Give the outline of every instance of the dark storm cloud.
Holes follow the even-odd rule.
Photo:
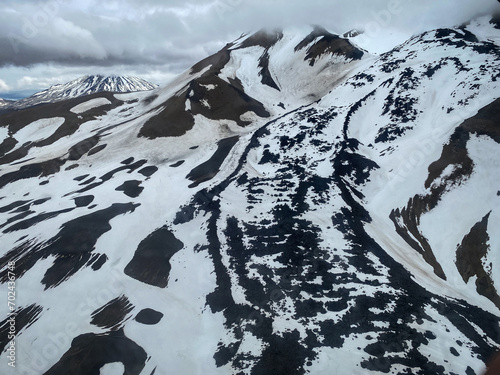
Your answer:
[[[161,65],[167,62],[174,63],[191,62],[218,47],[230,36],[268,26],[311,23],[320,24],[335,31],[343,32],[355,27],[360,28],[376,21],[384,27],[400,28],[408,32],[417,32],[426,27],[462,22],[480,12],[491,11],[499,6],[497,1],[489,0],[444,0],[440,1],[382,0],[335,1],[327,0],[296,1],[228,0],[171,1],[149,0],[102,1],[88,0],[53,0],[45,2],[26,0],[7,0],[0,11],[0,67],[9,64],[24,66],[47,62],[55,62],[68,65],[89,64],[108,66],[116,64],[146,64]],[[388,13],[388,9],[394,9],[398,12]]]
[[[143,71],[147,66],[151,69],[168,69],[171,74],[180,72],[237,37],[242,33],[255,31],[263,27],[282,27],[299,24],[319,24],[331,31],[341,33],[356,28],[371,31],[375,38],[384,38],[386,32],[399,33],[406,37],[430,28],[456,25],[468,20],[481,13],[491,13],[500,7],[497,0],[313,0],[306,1],[288,0],[114,0],[4,0],[0,9],[0,68],[30,67],[32,72],[42,65],[55,64],[62,68],[127,66],[133,71]],[[12,87],[15,83],[0,75]]]
[[[0,10],[0,66],[11,64],[21,66],[28,66],[40,63],[53,62],[70,65],[79,64],[90,64],[108,66],[118,64],[132,65],[137,63],[161,65],[167,61],[173,63],[188,59],[199,46],[181,45],[179,38],[183,33],[183,26],[175,13],[158,15],[154,13],[137,18],[126,18],[126,13],[116,16],[109,4],[99,13],[99,8],[93,7],[92,1],[82,2],[87,4],[88,9],[74,8],[54,0],[42,6],[28,1],[22,2],[11,7],[7,6]],[[122,10],[133,15],[140,14],[132,6]]]

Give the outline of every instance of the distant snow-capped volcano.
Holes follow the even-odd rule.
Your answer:
[[[13,102],[13,101],[0,98],[0,109],[7,106],[11,105]]]
[[[39,104],[56,102],[101,92],[114,92],[125,93],[152,90],[158,86],[138,77],[124,76],[87,75],[63,84],[54,85],[49,88],[42,91],[38,92],[27,98],[20,100],[9,106],[14,109],[20,109],[30,107]]]

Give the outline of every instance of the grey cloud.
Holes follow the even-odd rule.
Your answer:
[[[187,59],[195,46],[181,46],[179,39],[182,34],[182,25],[175,16],[159,18],[155,13],[146,19],[140,21],[121,19],[111,19],[90,14],[59,14],[51,18],[45,18],[10,12],[0,11],[0,66],[10,65],[29,66],[40,63],[53,62],[72,65],[93,63],[99,65],[148,63],[158,65],[164,64],[165,60],[178,61]]]
[[[298,24],[319,24],[331,31],[340,33],[355,28],[377,28],[381,38],[391,29],[408,36],[426,29],[459,24],[481,13],[493,12],[500,8],[497,0],[374,0],[311,0],[307,1],[287,0],[171,0],[167,2],[162,0],[50,0],[43,2],[36,0],[4,0],[0,12],[0,68],[10,66],[28,67],[53,63],[69,67],[96,66],[100,67],[127,66],[132,70],[137,66],[150,66],[152,70],[167,67],[175,73],[187,68],[245,32],[252,32],[264,27],[282,27]]]
[[[361,28],[375,22],[386,28],[401,29],[408,33],[418,32],[429,27],[462,22],[481,11],[492,11],[499,6],[495,0],[477,0],[472,3],[466,0],[419,1],[413,0],[361,0],[353,2],[318,0],[302,1],[266,0],[197,0],[179,1],[141,0],[109,1],[105,3],[95,0],[80,1],[62,0],[52,0],[45,3],[30,0],[18,1],[7,0],[7,4],[0,12],[0,67],[9,64],[24,66],[53,61],[65,64],[86,64],[91,61],[98,65],[149,63],[155,65],[165,64],[165,60],[192,62],[199,58],[205,44],[220,45],[239,34],[267,27],[312,23],[321,25],[333,31],[344,32],[354,27]],[[395,13],[388,12],[391,6],[399,11]]]

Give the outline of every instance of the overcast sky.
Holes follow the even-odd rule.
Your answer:
[[[433,28],[458,25],[482,14],[499,11],[500,3],[495,0],[240,0],[3,0],[0,10],[0,97],[38,91],[57,83],[63,83],[87,74],[115,74],[136,75],[158,84],[163,84],[201,59],[214,52],[243,33],[252,32],[264,27],[282,27],[305,24],[318,24],[333,32],[342,33],[354,28],[367,30],[373,40],[382,40],[397,44],[413,34]]]

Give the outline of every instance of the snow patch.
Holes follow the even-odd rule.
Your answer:
[[[202,99],[201,102],[202,105],[209,109],[211,108],[210,104],[209,103],[206,99]]]
[[[111,103],[108,99],[104,98],[96,98],[80,104],[72,108],[70,111],[76,114],[80,114],[84,113],[89,110],[95,108],[105,105],[111,104]]]
[[[119,375],[123,374],[125,370],[124,365],[120,362],[116,362],[112,363],[109,363],[103,366],[100,370],[100,375]]]
[[[14,137],[21,143],[28,142],[37,142],[45,139],[51,136],[65,121],[65,119],[61,117],[54,117],[56,118],[41,119],[29,124],[21,129],[15,133]],[[0,136],[1,139],[1,133]]]
[[[471,32],[477,37],[481,40],[494,42],[496,44],[500,44],[500,30],[496,29],[493,24],[490,23],[491,15],[487,15],[489,16],[484,16],[477,19],[473,21],[468,25],[467,25],[466,29]]]
[[[8,137],[9,133],[8,128],[6,127],[0,127],[0,142],[1,142]]]

